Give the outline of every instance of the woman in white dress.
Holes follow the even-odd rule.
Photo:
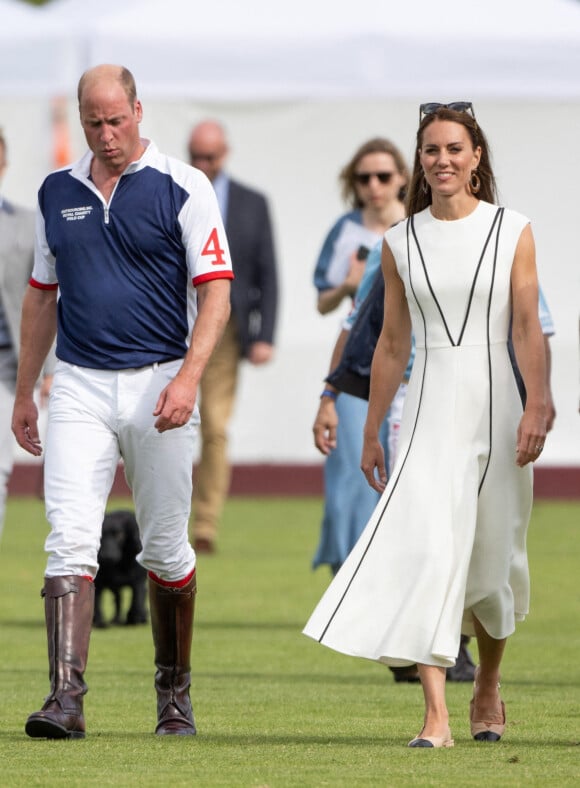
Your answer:
[[[498,693],[500,664],[506,640],[528,611],[529,581],[525,541],[532,500],[532,462],[541,455],[546,433],[544,344],[538,316],[538,288],[533,237],[528,220],[519,213],[495,206],[496,192],[487,143],[468,101],[450,104],[422,104],[413,174],[408,197],[408,219],[385,233],[382,264],[386,284],[385,320],[372,365],[371,389],[361,465],[368,482],[383,495],[363,534],[322,598],[305,628],[306,634],[343,653],[369,658],[394,666],[418,663],[425,700],[424,725],[409,747],[452,747],[445,696],[445,670],[455,662],[461,633],[476,635],[480,660],[470,709],[471,733],[476,740],[497,741],[505,730],[505,709]],[[409,356],[411,332],[415,335],[416,355],[405,404],[396,465],[387,485],[379,428],[402,377]],[[510,320],[517,359],[528,394],[523,411],[507,348]]]

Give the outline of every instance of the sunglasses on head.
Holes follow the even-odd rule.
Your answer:
[[[435,113],[438,109],[445,108],[459,112],[465,112],[471,115],[475,120],[475,116],[472,103],[467,101],[457,101],[448,103],[431,102],[420,104],[420,123],[425,116]]]
[[[368,185],[372,177],[376,177],[381,184],[388,184],[392,178],[394,174],[393,172],[382,171],[380,172],[362,172],[354,174],[354,179],[357,184],[362,185]]]

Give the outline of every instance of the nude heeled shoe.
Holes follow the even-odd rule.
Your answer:
[[[499,741],[505,730],[506,718],[505,707],[504,702],[500,700],[500,708],[484,717],[477,715],[475,703],[475,697],[477,690],[478,667],[475,674],[474,689],[474,695],[470,702],[470,724],[471,734],[475,741],[480,741],[495,742]],[[497,687],[500,688],[499,682]]]
[[[448,728],[445,735],[441,737],[431,736],[423,736],[420,734],[415,738],[409,742],[408,747],[413,748],[449,748],[454,746],[454,741],[451,736],[451,730]]]

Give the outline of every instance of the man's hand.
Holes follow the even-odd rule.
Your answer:
[[[12,425],[12,430],[20,447],[29,453],[34,456],[39,456],[43,453],[38,429],[38,410],[32,397],[25,399],[16,399],[13,412]]]
[[[269,343],[261,341],[256,341],[250,345],[248,355],[248,361],[253,365],[257,366],[270,362],[273,356],[273,345]]]
[[[157,417],[154,426],[160,433],[183,426],[188,423],[194,409],[196,401],[196,388],[184,382],[178,374],[160,393],[153,415]]]

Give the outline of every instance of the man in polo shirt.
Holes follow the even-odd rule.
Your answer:
[[[20,445],[35,456],[41,453],[32,388],[56,330],[57,362],[49,406],[45,462],[46,513],[51,529],[45,545],[48,556],[43,592],[48,639],[51,691],[41,710],[28,716],[26,732],[34,738],[85,738],[83,710],[84,678],[93,613],[94,579],[104,511],[117,464],[122,457],[133,496],[142,545],[138,560],[148,570],[156,671],[158,735],[192,735],[196,732],[190,699],[190,654],[196,586],[195,555],[188,538],[194,447],[199,419],[196,401],[200,377],[228,319],[232,265],[214,190],[202,172],[160,153],[153,142],[140,137],[139,126],[143,113],[132,74],[122,66],[100,65],[82,74],[78,89],[80,120],[90,150],[77,163],[48,175],[39,191],[35,264],[23,307],[21,350],[12,428]]]

